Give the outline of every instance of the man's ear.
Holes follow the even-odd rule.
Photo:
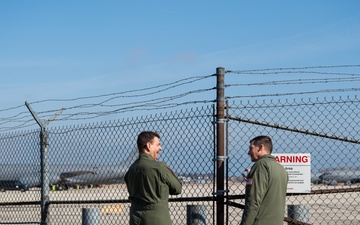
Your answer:
[[[265,148],[264,144],[260,144],[259,147],[259,152],[262,151],[264,155],[265,154],[271,153]]]
[[[265,151],[265,148],[263,144],[260,144],[259,147],[259,151],[258,149],[259,153],[261,151]]]
[[[150,151],[151,143],[149,142],[147,142],[146,146],[145,151],[148,152]]]

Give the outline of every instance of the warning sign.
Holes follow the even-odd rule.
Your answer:
[[[311,193],[311,158],[309,153],[303,154],[279,154],[273,154],[276,158],[277,162],[283,165],[288,174],[289,178],[287,189],[287,193]]]

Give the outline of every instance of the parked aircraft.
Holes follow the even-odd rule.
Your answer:
[[[120,183],[122,181],[127,169],[137,156],[135,154],[131,154],[128,158],[117,165],[107,165],[85,164],[50,164],[48,167],[49,186],[54,190],[65,190],[71,187],[96,185]],[[29,187],[41,187],[41,172],[40,165],[30,164],[0,164],[0,181],[14,180],[19,181]]]
[[[345,183],[346,185],[350,185],[355,183],[360,177],[360,170],[354,169],[330,169],[332,170],[328,170],[319,176],[319,180],[321,184],[322,183],[330,185],[335,185],[338,183]]]
[[[123,166],[103,166],[81,165],[49,165],[49,185],[54,189],[61,190],[76,186],[76,185],[81,186],[104,184],[119,183],[123,178],[127,168]],[[17,180],[29,187],[40,187],[41,183],[40,182],[40,166],[26,164],[18,165],[20,164],[12,165],[1,165],[0,180]]]
[[[319,177],[323,174],[321,173],[316,173],[316,174],[312,172],[311,173],[311,183],[315,184],[319,184],[323,182],[322,181]]]

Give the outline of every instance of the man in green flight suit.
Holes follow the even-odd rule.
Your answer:
[[[149,131],[143,131],[138,136],[137,141],[137,145],[139,152],[139,157],[130,167],[125,176],[125,180],[129,194],[129,198],[131,202],[130,215],[130,225],[171,225],[171,221],[170,216],[168,202],[169,195],[177,195],[181,193],[182,185],[177,177],[167,165],[166,163],[157,161],[158,159],[159,153],[162,149],[160,142],[160,135],[155,132]]]
[[[271,155],[273,146],[270,137],[266,136],[258,136],[251,140],[248,154],[255,163],[250,170],[247,169],[248,174],[245,178],[246,182],[245,197],[245,207],[242,218],[241,225],[282,225],[284,219],[285,203],[288,179],[288,175],[284,167],[277,162],[274,156]]]

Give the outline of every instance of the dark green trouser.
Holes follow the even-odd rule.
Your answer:
[[[172,223],[170,217],[168,205],[167,203],[146,205],[136,204],[132,203],[130,210],[130,225],[171,225]]]

